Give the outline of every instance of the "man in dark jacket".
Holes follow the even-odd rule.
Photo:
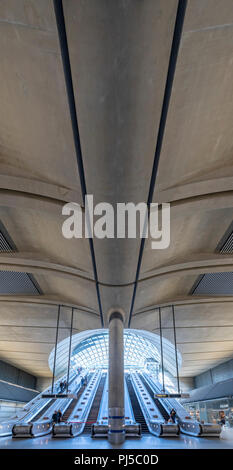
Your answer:
[[[52,416],[52,419],[53,423],[58,423],[58,412],[55,410]]]
[[[62,418],[62,415],[61,410],[58,410],[57,415],[57,422],[60,423]]]
[[[176,413],[175,409],[172,409],[170,413],[170,418],[174,424],[176,421]]]

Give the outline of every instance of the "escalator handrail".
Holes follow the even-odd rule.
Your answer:
[[[93,401],[95,397],[98,386],[101,379],[102,373],[101,371],[97,371],[93,376],[91,380],[95,380],[95,383],[88,398],[85,408],[83,408],[78,420],[77,424],[79,424],[79,434],[81,434],[86,423],[86,418],[88,417],[90,409],[91,409]],[[74,417],[76,414],[81,402],[83,401],[83,397],[86,392],[87,389],[85,388],[69,418],[69,422],[74,419]]]
[[[171,409],[174,408],[176,412],[178,421],[183,421],[187,415],[187,411],[185,409],[177,400],[173,399],[168,399],[164,398],[162,399],[166,407],[169,411],[170,414]],[[161,393],[161,391],[160,387],[156,384],[152,378],[145,373],[143,375],[148,384],[150,385],[153,392],[156,393]],[[190,418],[189,422],[192,423],[198,423],[198,421]],[[180,409],[180,414],[179,412]]]
[[[60,409],[62,413],[64,413],[69,405],[73,399],[74,398],[66,398],[68,399],[61,398],[57,398],[54,403],[51,404],[51,407],[46,410],[45,413],[49,415],[48,418],[51,419],[53,412],[56,408]],[[82,379],[79,376],[73,375],[69,383],[69,385],[70,387],[77,378],[78,378]],[[72,393],[78,391],[81,386],[81,379],[77,385],[77,390],[74,385],[74,390],[71,390]],[[44,414],[42,414],[42,415],[39,419],[39,421],[34,421],[36,424],[36,422],[40,422],[44,418]]]
[[[134,379],[133,375],[131,379],[132,380],[132,384],[140,405],[142,411],[146,421],[147,425],[149,428],[150,430],[150,425],[152,421],[155,421],[163,423],[164,421],[164,420],[159,411],[160,418],[156,419],[152,419],[149,412],[147,407],[144,402],[138,389],[137,385],[134,380]]]

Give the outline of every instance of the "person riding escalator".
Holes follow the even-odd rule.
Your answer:
[[[55,424],[59,423],[58,422],[58,412],[55,410],[52,416],[52,422]]]
[[[172,422],[174,425],[176,422],[176,412],[174,408],[173,408],[170,413],[169,423],[170,422]]]
[[[55,411],[57,410],[55,410],[52,416],[52,420],[54,424],[60,423],[62,419],[62,414],[61,410]]]

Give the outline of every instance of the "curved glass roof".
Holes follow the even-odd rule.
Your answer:
[[[71,359],[71,365],[75,367],[81,366],[86,368],[107,368],[108,364],[108,329],[98,329],[96,330],[86,330],[72,336]],[[125,368],[139,368],[144,367],[146,360],[153,359],[160,363],[160,336],[149,331],[132,329],[124,329],[124,354]],[[56,365],[55,376],[61,375],[67,371],[69,352],[69,337],[68,337],[57,344]],[[164,368],[174,376],[176,373],[176,365],[174,345],[164,337],[163,339],[163,356]],[[54,348],[49,355],[49,367],[53,372],[54,358]],[[178,350],[178,363],[180,368],[182,361],[182,357]]]
[[[72,359],[73,364],[84,367],[93,368],[106,368],[108,365],[108,331],[96,334],[84,340],[73,350]],[[133,333],[129,330],[125,330],[124,335],[124,360],[125,368],[138,367],[143,367],[147,358],[153,358],[160,362],[160,356],[156,347],[152,342],[143,337],[139,334]]]

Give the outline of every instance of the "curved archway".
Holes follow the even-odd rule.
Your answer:
[[[72,340],[71,361],[71,365],[76,366],[80,366],[91,369],[96,368],[107,368],[108,364],[108,329],[97,329],[95,330],[89,330],[73,335]],[[161,357],[160,350],[160,336],[145,330],[129,329],[124,329],[124,356],[125,368],[142,368],[148,358],[155,358],[159,364]],[[57,349],[56,364],[56,376],[64,374],[67,368],[69,345],[69,337],[58,343]],[[175,349],[173,344],[165,338],[163,338],[163,355],[164,367],[173,377],[176,373]],[[53,371],[54,357],[54,348],[49,357],[49,367]],[[178,350],[178,364],[181,368],[182,360],[181,353]]]

